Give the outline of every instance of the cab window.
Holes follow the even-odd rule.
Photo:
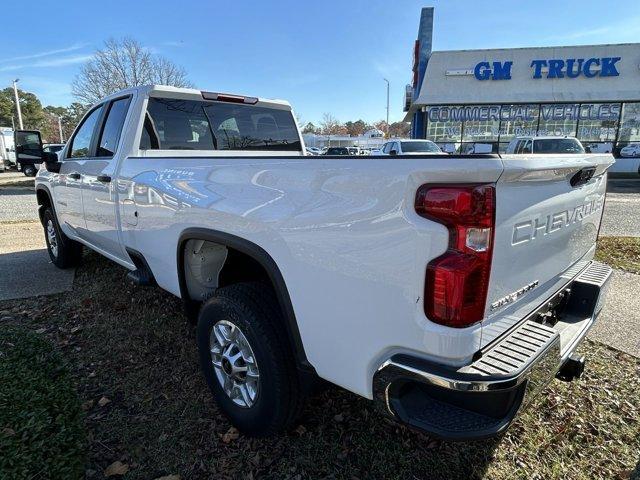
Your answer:
[[[69,150],[71,158],[85,158],[91,156],[91,145],[96,125],[102,113],[103,106],[102,104],[87,115],[81,125],[76,132],[71,142]]]
[[[161,98],[150,98],[148,104],[145,130],[141,140],[140,149],[218,150],[268,150],[301,151],[302,147],[292,112],[287,109],[233,103]]]

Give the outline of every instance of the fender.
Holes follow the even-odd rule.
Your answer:
[[[294,350],[297,365],[301,370],[315,373],[315,369],[308,361],[301,338],[295,315],[287,287],[283,277],[275,261],[264,249],[252,242],[228,233],[202,228],[188,228],[181,233],[178,243],[177,258],[179,285],[182,299],[188,298],[184,269],[179,267],[184,264],[184,243],[190,239],[200,239],[224,245],[240,252],[252,258],[260,264],[267,273],[274,287],[277,299],[284,316],[287,336]]]

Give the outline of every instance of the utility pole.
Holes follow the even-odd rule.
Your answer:
[[[13,85],[15,100],[18,118],[18,120],[19,126],[21,130],[24,129],[19,99],[17,87],[17,83],[20,79],[16,79],[14,80],[13,81]]]
[[[60,143],[64,143],[63,133],[61,121],[61,117],[59,116],[57,116],[58,122],[59,135]]]
[[[385,81],[387,85],[386,104],[386,114],[387,138],[389,138],[389,93],[390,83],[388,79],[384,78],[384,82]]]

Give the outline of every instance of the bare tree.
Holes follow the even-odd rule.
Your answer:
[[[140,85],[153,84],[169,85],[179,87],[189,87],[193,85],[188,80],[185,70],[164,57],[152,53],[133,38],[124,38],[120,40],[110,39],[105,42],[104,48],[96,51],[92,59],[87,62],[73,81],[72,88],[74,96],[83,103],[94,103],[105,96],[122,89]]]
[[[324,113],[322,119],[320,123],[320,130],[323,135],[337,135],[346,134],[347,130],[335,117],[328,113]]]

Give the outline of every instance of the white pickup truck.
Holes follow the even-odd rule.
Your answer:
[[[59,156],[45,154],[36,181],[36,192],[51,261],[63,269],[77,264],[85,245],[130,270],[129,277],[143,286],[155,284],[183,299],[189,316],[197,317],[197,341],[203,373],[220,408],[242,432],[255,435],[269,435],[292,425],[313,382],[319,377],[379,403],[386,413],[408,425],[445,439],[482,439],[505,431],[521,407],[556,376],[568,380],[580,376],[585,360],[572,354],[599,314],[611,269],[592,260],[602,214],[608,168],[613,162],[611,155],[517,155],[307,156],[290,107],[287,102],[159,86],[128,89],[106,98],[88,112]]]

